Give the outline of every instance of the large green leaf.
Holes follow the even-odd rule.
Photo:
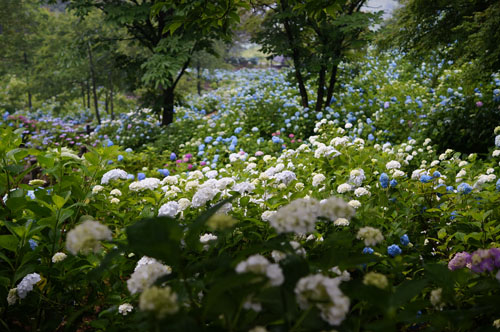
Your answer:
[[[126,231],[129,243],[130,249],[137,254],[156,258],[170,265],[175,265],[179,262],[180,247],[180,243],[183,233],[182,229],[176,220],[168,217],[159,217],[153,218],[143,219],[131,226],[127,227]]]

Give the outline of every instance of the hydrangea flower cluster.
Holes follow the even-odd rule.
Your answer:
[[[320,312],[321,318],[331,325],[337,326],[341,324],[349,310],[350,303],[350,299],[342,293],[339,287],[341,280],[340,278],[332,278],[326,277],[321,274],[314,274],[300,279],[296,285],[295,292],[299,306],[303,311],[314,305]]]

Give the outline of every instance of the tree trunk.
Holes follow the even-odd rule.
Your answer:
[[[284,18],[284,25],[289,45],[292,51],[292,59],[294,64],[295,74],[298,84],[301,97],[301,102],[303,107],[308,107],[308,97],[307,92],[304,81],[301,71],[301,67],[299,50],[296,44],[296,39],[294,35],[288,18]],[[288,2],[285,0],[281,1],[282,8],[282,12],[285,12],[288,8]]]
[[[201,68],[200,61],[198,60],[196,65],[197,75],[197,89],[198,95],[202,96],[201,95]]]
[[[99,113],[98,105],[98,101],[96,87],[96,81],[94,67],[91,47],[89,41],[88,45],[89,63],[92,82],[92,87],[94,99],[94,104],[96,117],[99,125],[101,124],[101,121]]]
[[[109,97],[110,99],[110,103],[111,119],[113,120],[115,119],[114,110],[113,95],[114,91],[113,90],[113,85],[111,81],[110,89],[110,93]]]
[[[163,89],[163,105],[162,122],[162,126],[166,126],[171,123],[173,122],[174,108],[174,87],[169,87],[165,89]]]
[[[84,110],[86,108],[85,99],[85,87],[83,82],[81,85],[82,97],[83,106]]]
[[[91,98],[90,94],[91,96],[90,82],[90,78],[88,78],[86,83],[87,85],[87,108],[90,109],[91,107]]]
[[[338,64],[334,64],[332,68],[329,84],[327,92],[326,104],[328,107],[331,103],[331,102],[333,95],[334,88],[336,83],[337,77]]]
[[[316,105],[316,112],[322,112],[324,94],[325,84],[326,67],[325,65],[321,65],[319,73],[318,84],[317,96]]]
[[[106,88],[105,95],[105,110],[106,114],[109,114],[109,92]]]
[[[23,52],[24,61],[26,73],[26,77],[28,89],[27,91],[28,99],[28,106],[29,110],[32,110],[32,97],[30,89],[30,80],[29,69],[29,65],[26,52]]]

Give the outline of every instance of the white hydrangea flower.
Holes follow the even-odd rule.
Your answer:
[[[192,203],[191,205],[195,208],[201,207],[201,206],[205,205],[208,201],[212,200],[219,191],[216,189],[208,187],[201,187],[195,194],[192,199]]]
[[[189,199],[185,198],[181,198],[180,200],[179,198],[178,205],[179,211],[183,211],[191,205],[191,201]]]
[[[321,317],[331,325],[340,325],[344,319],[349,310],[350,302],[349,298],[343,294],[339,287],[341,280],[340,278],[330,278],[326,277],[321,274],[315,274],[300,279],[295,288],[295,292],[299,305],[302,310],[306,310],[312,306],[318,308],[321,313]]]
[[[162,319],[168,314],[174,314],[179,310],[179,306],[177,302],[178,297],[176,293],[168,286],[162,288],[153,286],[144,291],[141,295],[139,301],[139,306],[140,310],[145,311],[150,311],[155,313],[157,319]]]
[[[341,194],[352,190],[352,186],[351,185],[347,183],[343,183],[337,187],[337,192]]]
[[[397,169],[401,168],[401,164],[397,161],[393,160],[391,161],[386,164],[386,168],[389,170],[393,169]]]
[[[325,175],[321,174],[316,174],[315,176],[314,174],[312,181],[312,185],[315,187],[319,185],[326,179]]]
[[[354,195],[357,197],[366,196],[370,196],[370,192],[365,188],[363,187],[359,187],[354,191]]]
[[[118,189],[113,189],[112,191],[111,189],[110,195],[117,196],[121,196],[122,194],[122,192]]]
[[[125,304],[121,304],[118,308],[118,312],[124,316],[125,316],[133,310],[133,306],[129,303],[123,303]]]
[[[314,231],[319,209],[319,201],[312,199],[303,199],[298,199],[283,207],[279,208],[270,220],[271,225],[278,233],[293,232],[297,234],[305,234]]]
[[[67,255],[65,253],[61,252],[58,252],[53,255],[52,260],[53,263],[57,263],[62,261],[67,258]]]
[[[284,281],[284,277],[281,269],[278,264],[272,264],[263,256],[259,254],[250,256],[247,260],[241,262],[237,265],[235,270],[238,274],[247,273],[252,273],[257,274],[264,275],[269,279],[271,286],[277,286],[281,285]]]
[[[103,190],[104,188],[104,187],[100,185],[97,185],[93,187],[92,190],[92,194],[96,195],[97,194]]]
[[[144,256],[138,263],[131,277],[127,282],[127,287],[131,294],[135,294],[142,291],[147,288],[154,284],[157,279],[163,276],[170,274],[172,271],[171,267],[163,264],[154,259]]]
[[[32,273],[27,275],[26,275],[17,286],[17,295],[18,295],[20,299],[24,299],[30,291],[32,291],[34,285],[41,281],[41,276],[37,273]]]
[[[270,222],[273,217],[276,213],[276,211],[264,211],[261,216],[261,219],[264,221]]]
[[[350,172],[349,184],[350,183],[357,187],[361,186],[362,182],[366,179],[365,173],[363,169],[355,169]]]
[[[175,176],[166,176],[161,182],[162,185],[168,184],[169,185],[177,185],[178,183],[178,178]]]
[[[361,205],[361,203],[357,200],[352,200],[348,202],[349,205],[355,209],[358,209]]]
[[[74,228],[68,232],[66,240],[66,248],[75,256],[79,251],[85,254],[91,252],[97,252],[101,249],[100,240],[111,240],[112,236],[111,232],[107,226],[103,225],[96,221],[91,220],[87,220]]]
[[[129,187],[130,190],[136,192],[147,190],[153,190],[159,187],[161,181],[159,179],[155,178],[146,178],[144,179],[139,181],[135,181],[130,184]]]
[[[158,214],[159,217],[164,216],[170,217],[172,218],[176,216],[179,211],[179,205],[178,203],[174,201],[170,201],[160,207]]]
[[[119,169],[115,169],[110,171],[109,171],[104,174],[101,180],[101,184],[105,184],[109,183],[110,180],[122,179],[126,180],[128,173],[123,170]]]
[[[19,299],[17,292],[17,288],[13,288],[11,289],[10,289],[7,297],[7,301],[9,306],[14,305]]]
[[[241,183],[235,184],[232,189],[235,191],[239,192],[242,196],[245,193],[250,193],[254,191],[256,186],[249,182],[243,182]]]
[[[286,170],[276,174],[274,176],[277,181],[282,182],[286,186],[291,182],[294,180],[296,180],[296,175],[295,173],[291,171]]]
[[[113,204],[118,204],[120,203],[120,199],[119,199],[115,197],[114,197],[110,199],[110,203]]]
[[[384,238],[380,230],[369,226],[367,226],[360,229],[359,230],[357,234],[357,239],[363,240],[366,246],[374,246],[383,241],[385,239]]]

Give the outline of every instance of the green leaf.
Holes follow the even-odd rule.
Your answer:
[[[57,208],[60,209],[64,206],[65,202],[66,202],[64,198],[55,194],[52,196],[52,200]]]
[[[181,228],[176,220],[168,217],[158,217],[154,218],[143,219],[131,226],[127,227],[126,232],[131,250],[137,254],[152,257],[161,260],[167,264],[173,265],[177,265],[179,260],[180,246],[180,242],[183,233]]]
[[[11,251],[16,252],[17,246],[19,241],[16,236],[12,235],[0,235],[0,247]]]

